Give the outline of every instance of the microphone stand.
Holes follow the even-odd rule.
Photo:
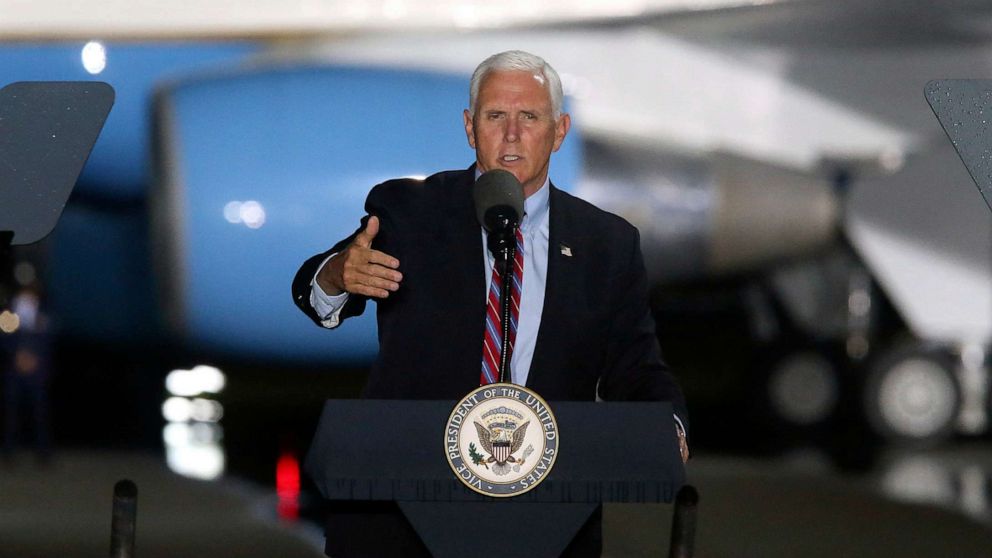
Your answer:
[[[500,272],[502,277],[500,293],[501,325],[502,332],[499,367],[499,381],[503,383],[509,383],[511,379],[511,374],[509,358],[510,354],[510,346],[509,342],[511,321],[511,290],[513,278],[513,272],[511,263],[515,258],[516,247],[514,242],[505,245],[500,251],[496,264],[501,266]]]

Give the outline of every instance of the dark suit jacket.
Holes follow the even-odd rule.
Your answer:
[[[367,197],[366,212],[380,218],[380,230],[372,246],[397,258],[404,277],[399,290],[377,303],[380,352],[371,370],[365,394],[366,398],[457,399],[478,386],[485,321],[486,287],[483,245],[470,191],[475,174],[471,170],[441,172],[422,181],[406,179],[388,181],[375,187]],[[637,230],[624,220],[551,186],[550,200],[550,237],[545,303],[527,385],[548,400],[594,400],[598,383],[600,396],[607,400],[669,400],[687,428],[689,419],[681,392],[662,361],[647,300],[647,284]],[[311,281],[320,263],[330,254],[341,250],[353,239],[354,235],[304,262],[293,283],[294,302],[316,323],[320,322],[309,302]],[[368,298],[352,295],[342,312],[342,319],[363,313]],[[562,253],[566,246],[571,256]]]
[[[398,258],[403,278],[399,290],[376,302],[380,351],[371,369],[364,396],[371,398],[444,399],[455,401],[478,386],[485,324],[486,284],[483,244],[471,194],[475,170],[441,172],[422,181],[406,179],[388,181],[373,188],[366,201],[366,213],[380,218],[380,229],[372,247]],[[680,390],[662,362],[647,299],[647,285],[637,230],[624,220],[550,186],[550,240],[544,307],[527,385],[548,400],[594,400],[598,392],[606,400],[669,400],[688,429],[686,406]],[[427,551],[394,505],[339,503],[331,506],[328,522],[327,554],[342,556],[427,556]],[[306,260],[293,281],[293,300],[318,325],[320,321],[310,304],[310,283],[323,259],[350,244],[354,234],[326,252]],[[601,548],[600,513],[598,509],[572,542],[565,556],[598,556]],[[351,295],[341,314],[342,319],[363,313],[368,298]]]

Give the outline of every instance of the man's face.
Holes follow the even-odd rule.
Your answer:
[[[555,121],[550,96],[542,77],[525,71],[496,71],[488,74],[481,83],[476,102],[475,114],[464,111],[464,123],[469,144],[477,152],[477,166],[481,172],[502,168],[514,174],[523,186],[525,196],[531,195],[542,186],[547,175],[551,153],[558,150],[570,127],[569,115],[563,114]]]

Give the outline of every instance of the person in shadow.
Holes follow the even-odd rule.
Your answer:
[[[0,335],[0,342],[4,345],[6,360],[3,364],[4,419],[3,455],[10,462],[18,445],[26,441],[28,431],[32,434],[32,447],[41,462],[47,462],[51,456],[50,414],[49,389],[51,378],[51,339],[47,316],[42,312],[41,292],[36,283],[18,290],[12,298],[7,317],[8,324]]]

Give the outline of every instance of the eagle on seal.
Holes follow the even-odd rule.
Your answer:
[[[496,425],[489,429],[478,422],[473,421],[477,431],[482,449],[491,454],[485,463],[494,463],[492,470],[496,475],[506,475],[510,469],[509,463],[522,463],[523,459],[517,460],[512,454],[520,450],[523,443],[529,421],[512,430]]]

